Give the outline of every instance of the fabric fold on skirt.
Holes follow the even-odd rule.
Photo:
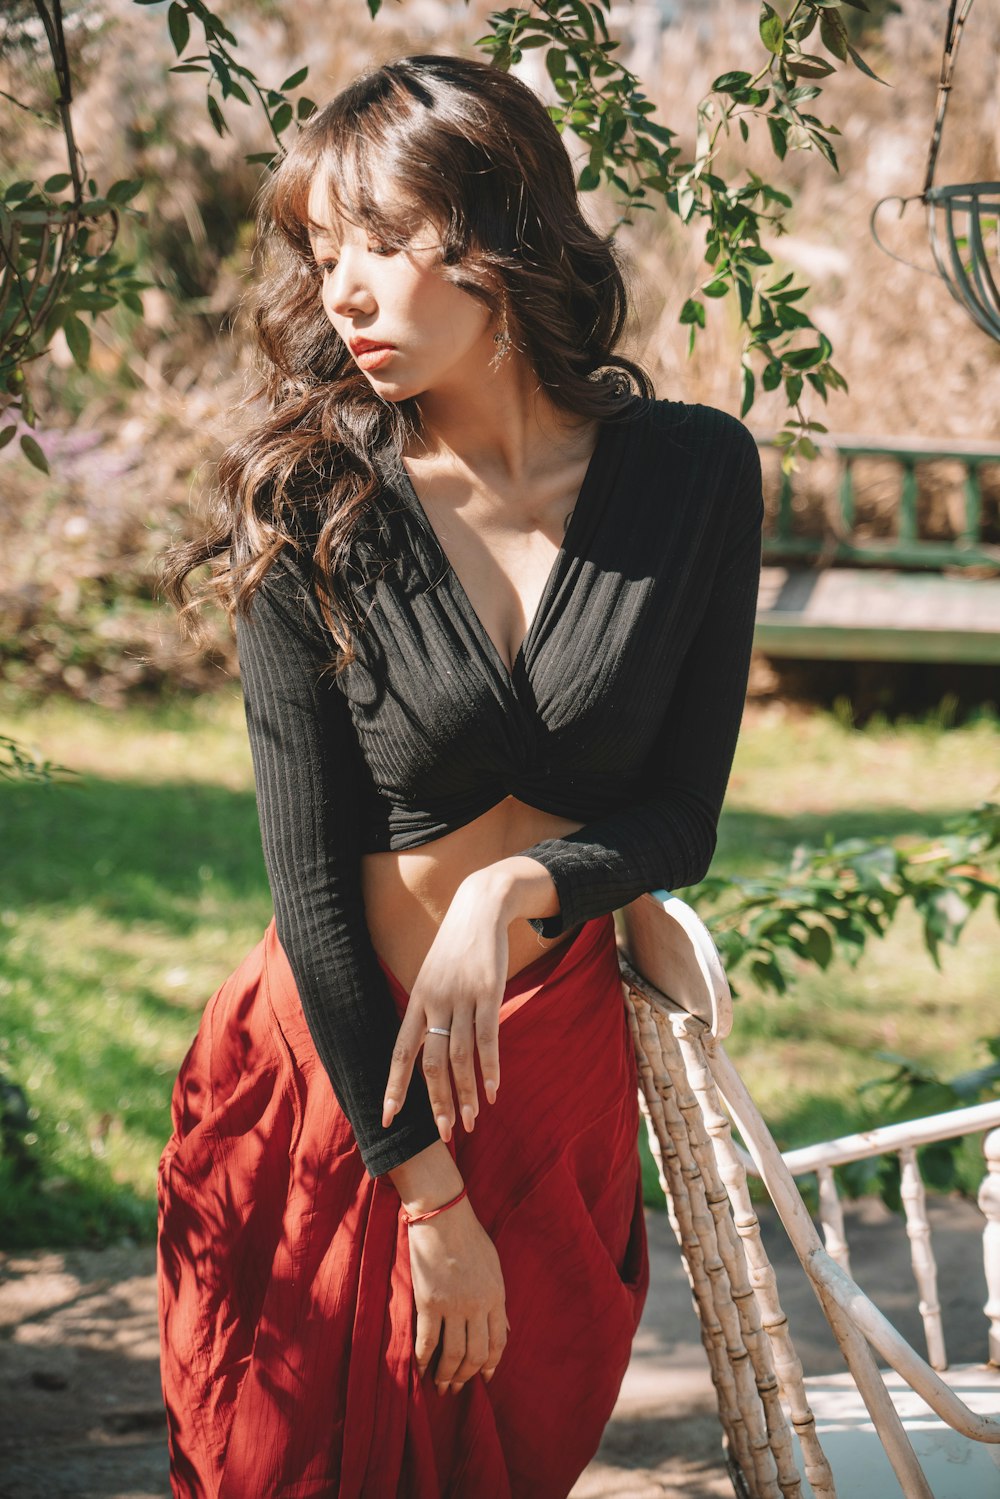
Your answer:
[[[458,1123],[450,1143],[475,1212],[496,1245],[505,1281],[510,1340],[492,1381],[475,1376],[459,1394],[438,1395],[431,1373],[421,1381],[413,1361],[414,1321],[407,1234],[391,1179],[369,1177],[310,1036],[290,969],[272,921],[260,942],[210,999],[172,1090],[172,1133],[159,1161],[157,1261],[162,1373],[175,1499],[563,1499],[593,1455],[620,1388],[647,1291],[649,1271],[637,1141],[637,1073],[621,987],[612,917],[589,920],[567,944],[545,952],[508,982],[500,1012],[501,1085],[494,1106],[484,1100],[471,1135]],[[385,967],[399,1014],[405,1011],[407,992]]]

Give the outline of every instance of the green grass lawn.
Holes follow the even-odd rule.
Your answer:
[[[249,756],[237,688],[187,706],[117,713],[61,702],[3,713],[0,730],[81,773],[78,782],[39,787],[0,782],[0,1072],[25,1090],[32,1112],[28,1145],[41,1173],[18,1181],[13,1158],[0,1158],[0,1246],[13,1247],[106,1242],[126,1234],[147,1240],[155,1230],[155,1163],[170,1131],[169,1090],[207,998],[258,939],[272,914],[257,829]],[[868,1123],[856,1087],[888,1070],[877,1050],[902,1052],[951,1074],[982,1059],[977,1039],[1000,1030],[993,1001],[1000,987],[1000,931],[993,908],[983,906],[937,972],[923,948],[916,919],[908,910],[883,942],[872,943],[856,971],[839,961],[824,972],[804,966],[792,992],[780,997],[758,991],[743,975],[730,1049],[783,1148]],[[949,729],[935,718],[853,730],[832,713],[750,707],[739,746],[713,872],[750,874],[780,867],[798,841],[821,842],[825,832],[871,836],[934,833],[952,813],[1000,792],[1000,724],[992,715]],[[651,1201],[658,1190],[647,1155]]]

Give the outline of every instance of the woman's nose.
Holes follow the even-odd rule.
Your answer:
[[[334,270],[327,278],[325,301],[329,311],[345,317],[359,312],[369,313],[375,309],[375,299],[362,274],[359,261],[349,254],[343,253]]]

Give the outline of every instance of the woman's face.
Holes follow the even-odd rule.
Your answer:
[[[427,392],[461,388],[470,380],[481,379],[494,352],[490,311],[483,303],[445,279],[440,266],[440,236],[429,222],[420,224],[406,249],[387,249],[372,239],[364,228],[341,220],[331,226],[329,202],[320,175],[316,174],[309,195],[310,236],[321,279],[322,304],[328,318],[373,387],[382,397],[395,402]]]

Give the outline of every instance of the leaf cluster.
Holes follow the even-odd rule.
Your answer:
[[[826,969],[837,955],[856,966],[869,939],[883,937],[902,906],[907,903],[919,914],[925,948],[939,971],[941,944],[956,945],[970,916],[984,898],[992,899],[1000,919],[1000,804],[985,800],[947,823],[945,833],[932,839],[895,843],[859,838],[836,840],[829,833],[822,849],[799,844],[785,872],[751,878],[710,876],[698,885],[698,903],[721,908],[704,914],[728,974],[743,965],[760,987],[784,994],[793,980],[796,960]]]
[[[660,121],[637,76],[615,56],[621,44],[609,34],[610,0],[538,0],[493,12],[478,44],[498,68],[509,68],[532,49],[544,50],[546,67],[558,100],[549,110],[559,131],[573,131],[588,153],[577,179],[581,192],[607,185],[621,210],[614,229],[662,203],[686,226],[704,229],[707,276],[682,303],[678,318],[689,330],[689,354],[706,322],[707,302],[733,294],[745,337],[741,354],[742,416],[752,408],[758,390],[782,389],[791,414],[777,440],[786,471],[817,454],[811,435],[826,428],[808,417],[800,402],[807,383],[825,403],[830,389],[846,389],[846,381],[832,363],[832,345],[800,305],[808,289],[790,275],[774,280],[773,257],[761,242],[762,233],[780,234],[791,197],[749,169],[727,178],[717,159],[735,124],[744,143],[754,122],[763,121],[779,162],[790,149],[815,149],[836,170],[835,129],[806,108],[820,94],[820,81],[845,61],[876,77],[853,44],[845,10],[867,11],[865,0],[795,0],[784,17],[765,0],[758,16],[764,63],[755,73],[741,70],[721,74],[699,106],[694,157],[686,160],[675,131]],[[34,425],[23,369],[24,358],[36,357],[58,327],[63,327],[75,361],[85,367],[91,339],[82,314],[94,317],[118,300],[135,310],[141,286],[131,266],[117,265],[109,248],[94,256],[83,246],[56,270],[51,264],[53,237],[22,227],[19,242],[16,307],[0,327],[0,345],[12,348],[2,372],[9,405]],[[165,19],[178,61],[170,71],[204,75],[208,117],[220,138],[228,131],[224,107],[231,101],[262,109],[274,146],[245,158],[271,170],[280,158],[283,132],[308,120],[317,107],[309,97],[287,97],[307,80],[308,68],[299,68],[276,88],[267,87],[237,58],[238,38],[203,0],[171,0]],[[117,182],[101,197],[90,179],[85,198],[68,129],[68,85],[60,102],[71,150],[73,198],[57,204],[51,186],[19,183],[7,187],[8,212],[24,218],[27,198],[44,217],[69,213],[90,222],[105,213],[113,225],[141,183]],[[51,310],[35,320],[41,335],[21,357],[10,318],[31,316],[32,297],[45,295],[44,281],[59,282]],[[27,433],[21,442],[28,459],[43,468],[45,455]],[[68,81],[68,68],[55,49],[59,28],[51,29],[55,73]],[[372,18],[380,11],[380,0],[366,0]]]
[[[103,312],[122,304],[138,315],[143,312],[139,291],[151,284],[137,277],[135,262],[121,262],[111,248],[118,231],[120,215],[144,185],[140,180],[119,180],[100,195],[92,177],[71,200],[55,198],[73,184],[70,173],[58,173],[41,184],[21,179],[0,188],[0,239],[3,245],[8,294],[0,309],[0,384],[8,399],[0,398],[0,411],[8,417],[18,412],[29,427],[35,425],[35,413],[24,365],[45,353],[58,329],[62,328],[74,361],[82,369],[89,364],[91,335],[83,316],[89,314],[92,322]],[[45,473],[49,464],[34,435],[22,432],[19,442],[26,459]],[[17,434],[17,422],[0,424],[0,450]],[[110,242],[93,247],[91,241],[110,228]]]
[[[788,275],[765,287],[774,258],[760,242],[764,231],[779,235],[792,198],[748,168],[734,181],[724,176],[717,158],[735,123],[746,144],[753,119],[764,120],[774,154],[783,161],[789,149],[814,149],[838,170],[832,137],[840,133],[806,108],[820,95],[819,81],[848,60],[871,77],[876,76],[855,47],[843,15],[845,6],[866,12],[865,0],[796,0],[785,19],[765,0],[759,11],[759,33],[767,60],[756,73],[740,70],[720,74],[699,106],[694,159],[684,159],[675,132],[655,119],[655,107],[642,91],[640,80],[614,56],[619,44],[608,33],[609,0],[543,0],[530,8],[510,7],[490,15],[491,32],[477,41],[499,67],[510,68],[528,49],[545,48],[546,67],[560,101],[549,109],[559,130],[572,130],[590,154],[577,179],[581,192],[608,185],[621,211],[615,229],[661,200],[686,226],[703,225],[708,275],[682,304],[678,320],[689,329],[688,353],[707,322],[707,301],[734,294],[745,339],[741,357],[741,417],[753,407],[759,382],[765,392],[782,388],[792,415],[777,439],[785,472],[795,468],[797,459],[817,456],[812,434],[827,428],[806,415],[800,403],[806,382],[826,403],[830,389],[848,389],[844,377],[831,362],[832,344],[798,304],[808,291]],[[827,57],[804,48],[816,30]]]
[[[0,735],[0,778],[9,781],[17,781],[49,785],[56,781],[75,776],[77,772],[42,757],[5,735]]]
[[[82,370],[89,366],[92,326],[103,312],[120,305],[142,316],[141,291],[154,283],[138,278],[135,263],[120,260],[113,248],[124,212],[142,220],[142,213],[129,206],[145,185],[140,178],[113,182],[104,193],[81,169],[70,118],[71,84],[58,0],[52,6],[59,25],[46,25],[54,73],[64,86],[53,112],[59,114],[65,132],[70,170],[38,183],[28,178],[0,185],[0,383],[0,449],[15,438],[20,421],[34,429],[37,420],[24,366],[44,354],[61,327],[74,361]],[[295,119],[301,124],[315,112],[316,104],[304,95],[293,104],[286,95],[304,82],[309,69],[300,68],[275,89],[266,87],[233,54],[239,39],[202,0],[172,0],[167,12],[169,36],[180,61],[170,72],[207,74],[206,107],[212,126],[221,137],[228,131],[221,101],[233,100],[249,106],[256,102],[263,109],[276,149],[248,155],[245,160],[272,168],[281,156],[281,137]],[[32,432],[22,432],[18,441],[25,456],[36,468],[48,473],[47,457]],[[200,31],[205,51],[187,53],[193,31]],[[96,249],[92,242],[103,232],[104,242]],[[151,5],[158,0],[133,0],[136,5]]]

